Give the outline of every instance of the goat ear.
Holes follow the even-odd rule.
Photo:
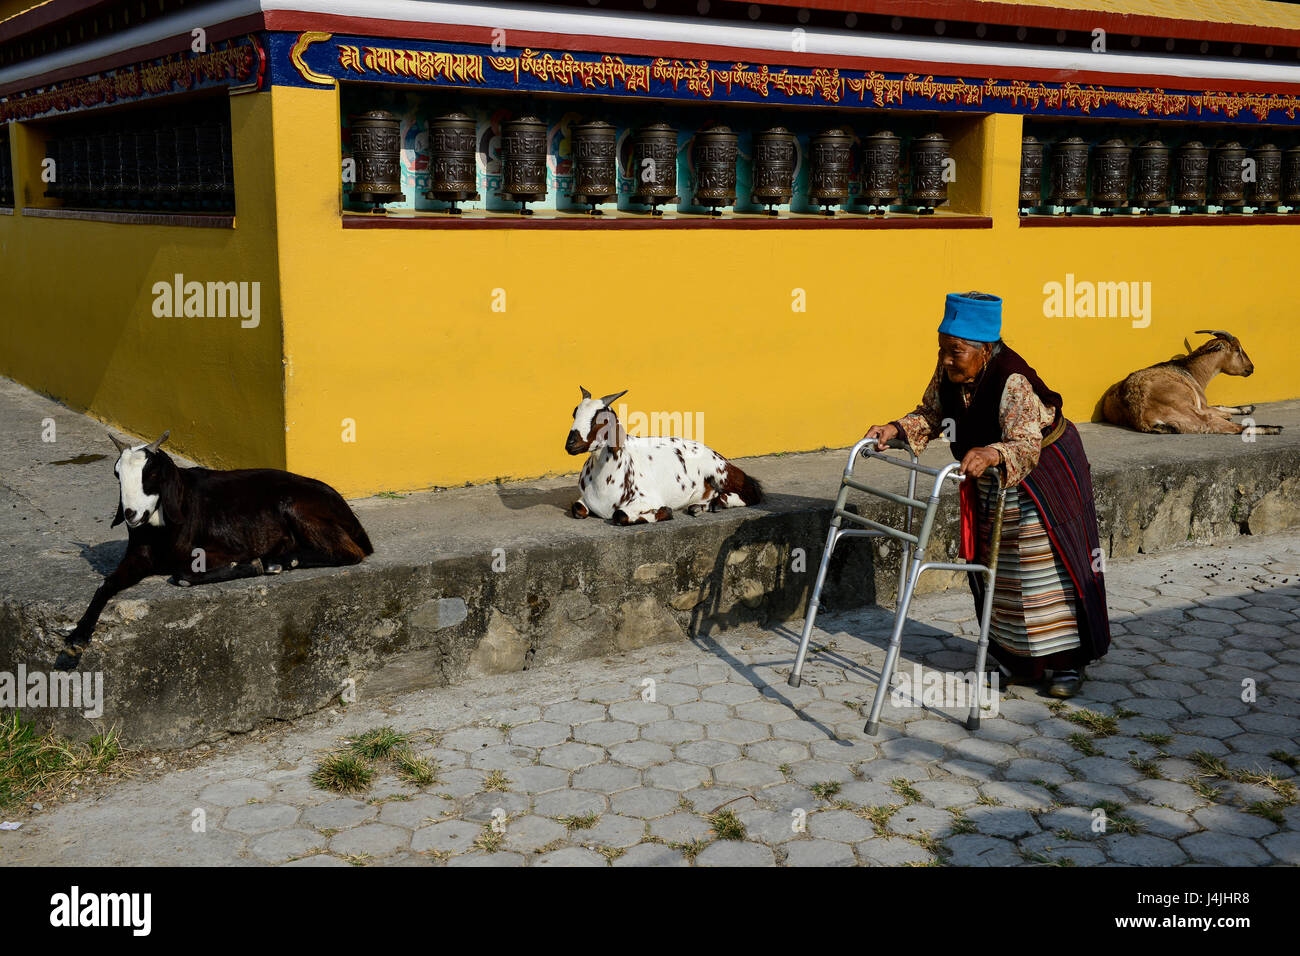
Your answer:
[[[583,387],[579,385],[583,400],[589,400],[591,397],[591,393]]]
[[[611,403],[626,394],[628,390],[624,390],[618,393],[606,396],[601,399],[601,403],[606,407],[609,407]]]
[[[160,488],[160,500],[159,505],[162,510],[167,523],[174,526],[181,524],[183,519],[184,487],[179,471],[168,459],[165,476]]]

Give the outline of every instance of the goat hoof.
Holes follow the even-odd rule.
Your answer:
[[[186,588],[190,586],[192,582],[188,579],[180,576],[174,576],[169,579],[169,583],[173,584],[174,586]]]
[[[583,519],[589,516],[589,509],[580,501],[576,501],[571,507],[571,516],[576,519]]]
[[[695,517],[706,511],[706,506],[702,505],[691,505],[686,510],[691,517]]]
[[[612,515],[611,520],[614,524],[626,526],[631,523],[629,516],[621,509],[616,509]]]
[[[279,574],[283,571],[282,566],[278,564],[267,564],[265,567],[265,573],[270,575]]]
[[[1256,406],[1252,404],[1248,405],[1239,406],[1240,410],[1238,414],[1243,415],[1250,415],[1254,413]]]
[[[65,672],[73,670],[77,667],[80,659],[80,653],[73,654],[66,650],[60,652],[54,664],[56,670]]]

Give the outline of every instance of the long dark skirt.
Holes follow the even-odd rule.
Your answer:
[[[1110,636],[1096,514],[1088,462],[1074,424],[1068,422],[1062,436],[1043,450],[1038,466],[1015,488],[1009,490],[995,587],[990,653],[1017,676],[1038,677],[1047,669],[1074,669],[1106,654]],[[981,564],[986,562],[992,512],[996,507],[996,481],[983,476],[979,481],[977,539]],[[983,578],[972,573],[969,577],[978,615],[983,609]]]

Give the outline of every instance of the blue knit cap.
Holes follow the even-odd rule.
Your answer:
[[[944,319],[938,329],[939,333],[978,342],[995,342],[1000,339],[1002,302],[1001,298],[983,293],[972,292],[963,294],[951,293],[946,296]]]

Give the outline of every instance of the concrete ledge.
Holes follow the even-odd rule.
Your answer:
[[[353,502],[376,547],[376,555],[358,568],[307,571],[183,590],[151,578],[109,604],[81,670],[104,673],[104,713],[97,722],[69,709],[28,710],[28,716],[78,738],[115,723],[133,747],[178,748],[321,708],[352,688],[365,697],[566,662],[672,641],[746,622],[769,622],[801,616],[820,556],[831,502],[848,453],[838,450],[740,461],[765,483],[771,500],[758,507],[628,529],[566,515],[577,489],[574,478],[512,483]],[[0,379],[0,452],[12,465],[0,479],[5,499],[0,511],[0,671],[48,671],[63,637],[125,548],[125,533],[109,527],[117,492],[111,469],[111,447],[100,424]],[[1104,546],[1116,556],[1300,527],[1300,401],[1261,406],[1255,418],[1288,430],[1247,443],[1233,436],[1147,436],[1099,425],[1080,426],[1093,467]],[[833,559],[824,606],[840,608],[892,600],[898,557],[865,542],[847,542]],[[930,553],[955,555],[956,508],[949,498]],[[965,585],[962,574],[934,574],[923,590]],[[888,521],[900,510],[858,499],[855,505]],[[876,464],[872,471],[900,488],[902,471]],[[58,442],[41,442],[41,421],[56,421]],[[945,446],[926,453],[929,464],[950,461]]]

